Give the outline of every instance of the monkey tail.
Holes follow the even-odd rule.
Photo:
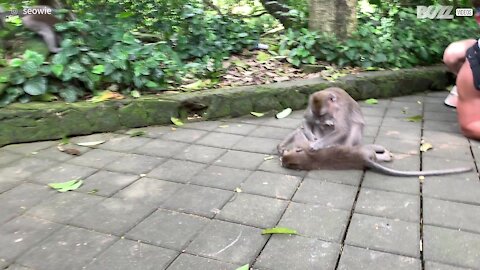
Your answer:
[[[449,169],[439,170],[416,171],[402,171],[389,168],[368,159],[367,163],[367,167],[377,172],[392,176],[404,177],[409,176],[426,176],[443,175],[461,173],[470,171],[474,168],[470,167],[462,167]]]

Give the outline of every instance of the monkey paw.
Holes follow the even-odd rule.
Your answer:
[[[308,149],[310,151],[317,151],[321,148],[320,147],[318,144],[312,143],[311,143]]]

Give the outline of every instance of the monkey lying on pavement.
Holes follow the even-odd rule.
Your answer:
[[[298,128],[276,147],[281,157],[283,166],[287,168],[307,170],[322,169],[371,169],[380,173],[395,176],[418,176],[451,174],[471,171],[473,168],[460,168],[432,171],[399,171],[380,165],[377,161],[391,161],[390,152],[380,145],[360,145],[363,135],[364,120],[358,103],[349,96],[342,88],[328,88],[310,95],[309,105],[305,113],[305,119],[302,127]],[[287,149],[290,144],[291,148]]]
[[[384,174],[394,176],[421,176],[442,175],[466,172],[471,171],[473,168],[457,168],[441,170],[421,171],[400,171],[386,167],[378,163],[378,161],[390,161],[390,154],[383,146],[375,145],[365,145],[361,146],[336,146],[313,151],[297,148],[284,151],[281,158],[282,162],[282,166],[292,169],[308,170],[323,169],[343,170],[350,169],[369,169]]]

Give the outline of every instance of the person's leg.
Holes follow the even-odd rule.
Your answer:
[[[463,40],[451,43],[445,50],[443,57],[443,61],[447,66],[452,73],[457,74],[464,62],[467,49],[471,47],[477,41],[474,39],[466,39],[468,40]]]
[[[451,43],[444,51],[443,60],[451,72],[457,74],[463,64],[465,60],[465,54],[467,49],[475,44],[476,40],[474,39],[469,39],[467,40],[463,40]],[[453,107],[457,107],[458,98],[457,89],[455,85],[451,90],[449,94],[446,98],[444,102],[447,106]]]
[[[458,73],[457,82],[456,80],[459,97],[457,106],[458,120],[463,134],[467,137],[473,139],[480,140],[480,91],[475,88],[472,70],[468,61],[465,61]]]

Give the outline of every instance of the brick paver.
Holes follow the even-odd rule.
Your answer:
[[[295,171],[282,168],[275,152],[275,145],[302,122],[303,112],[297,111],[285,119],[244,117],[186,124],[181,127],[150,127],[72,138],[69,147],[79,148],[81,156],[71,156],[57,150],[58,141],[39,142],[11,145],[0,148],[0,269],[19,270],[107,269],[232,270],[249,263],[255,270],[334,269],[348,270],[365,269],[459,270],[480,269],[480,183],[477,171],[455,175],[427,177],[422,181],[415,177],[405,178],[391,177],[368,171]],[[403,170],[440,169],[457,166],[476,166],[480,160],[480,143],[464,138],[459,131],[454,110],[443,105],[444,91],[382,100],[376,106],[360,102],[366,121],[364,142],[374,142],[385,146],[394,153],[394,162],[385,165]],[[67,181],[76,178],[84,179],[84,185],[75,191],[59,193],[47,187],[47,183]],[[276,226],[296,229],[299,235],[261,235],[262,229]],[[433,149],[425,153],[418,151],[422,138],[433,145]],[[75,142],[102,141],[106,143],[90,147],[75,146]],[[422,114],[423,122],[407,122],[404,118]],[[131,138],[128,134],[144,130],[145,136]]]

